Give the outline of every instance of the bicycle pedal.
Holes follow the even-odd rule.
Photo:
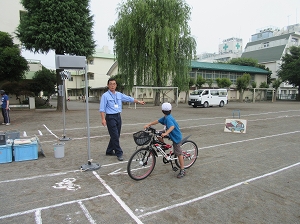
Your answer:
[[[176,167],[171,168],[174,170],[172,171],[176,171],[174,172],[178,171],[178,168]]]

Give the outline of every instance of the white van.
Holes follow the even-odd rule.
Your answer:
[[[199,90],[194,90],[194,91],[190,93],[188,104],[189,105],[193,106],[195,108],[198,106],[202,106],[206,108],[210,106],[218,106],[222,107],[226,104],[228,103],[228,94],[227,89],[197,89]]]

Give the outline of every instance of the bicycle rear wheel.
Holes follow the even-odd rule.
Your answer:
[[[188,140],[184,142],[183,142],[181,147],[182,149],[184,161],[184,168],[187,169],[191,167],[195,162],[198,156],[198,148],[195,142]],[[177,158],[174,163],[180,168],[179,160]]]
[[[128,174],[132,179],[137,180],[142,180],[149,176],[153,170],[155,166],[156,162],[156,158],[152,150],[147,147],[148,148],[143,148],[136,150],[129,160],[127,166],[127,170]]]

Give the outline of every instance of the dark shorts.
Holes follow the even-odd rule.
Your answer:
[[[175,144],[177,143],[173,143],[173,147],[175,155],[180,156],[178,155],[182,155],[181,143]]]

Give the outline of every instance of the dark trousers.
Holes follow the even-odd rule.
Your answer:
[[[118,155],[118,157],[123,155],[123,152],[120,146],[119,141],[121,130],[122,122],[120,113],[118,114],[106,114],[106,122],[109,134],[110,134],[110,140],[107,148],[106,153],[113,153],[114,150],[117,157]]]
[[[4,119],[4,123],[10,123],[9,110],[5,109],[7,108],[2,108],[2,115]]]

